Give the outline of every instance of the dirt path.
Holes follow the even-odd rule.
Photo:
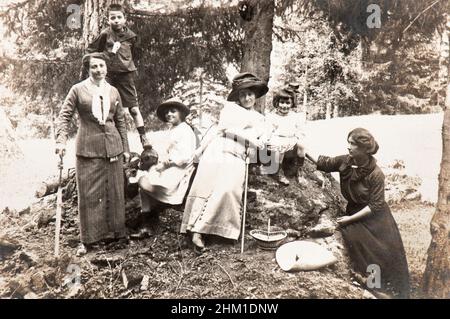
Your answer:
[[[14,240],[20,247],[0,262],[0,296],[21,298],[25,296],[44,298],[206,298],[361,298],[364,291],[350,281],[348,271],[342,262],[319,271],[305,272],[290,274],[283,272],[278,266],[274,258],[274,252],[261,250],[248,237],[245,254],[240,254],[239,245],[234,242],[210,242],[210,250],[205,254],[198,256],[193,252],[186,239],[178,233],[180,217],[180,212],[169,210],[164,214],[158,235],[153,238],[121,244],[102,245],[94,251],[81,258],[74,256],[74,248],[77,243],[78,233],[75,213],[69,210],[62,231],[62,256],[58,261],[52,257],[54,222],[39,227],[32,224],[32,219],[40,219],[31,212],[18,213],[10,212],[3,212],[0,217],[3,234]],[[72,280],[75,270],[80,270],[82,286],[75,290],[62,283]],[[145,275],[148,280],[148,288],[140,289]]]
[[[163,217],[158,237],[122,244],[102,245],[95,251],[81,258],[73,256],[78,236],[76,214],[72,211],[67,214],[62,232],[62,258],[56,260],[52,257],[54,222],[38,227],[31,220],[41,218],[29,212],[18,213],[8,212],[0,213],[0,223],[2,234],[13,238],[21,247],[0,262],[0,297],[79,298],[362,298],[365,291],[351,282],[348,271],[342,262],[319,271],[303,272],[292,274],[283,272],[276,264],[273,251],[262,251],[248,238],[245,255],[240,255],[238,244],[233,242],[213,242],[209,252],[201,256],[194,254],[186,239],[178,234],[180,213],[170,209]],[[393,208],[394,216],[398,223],[404,241],[412,278],[413,298],[421,297],[418,287],[424,269],[426,252],[429,242],[428,225],[435,207],[417,203],[408,203]],[[70,284],[79,269],[81,284],[78,289],[72,289]],[[148,286],[141,288],[142,282],[148,280]]]

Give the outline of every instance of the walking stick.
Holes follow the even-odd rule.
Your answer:
[[[316,160],[307,153],[305,153],[305,157],[309,159],[309,160],[315,164],[317,164]]]
[[[59,178],[57,194],[57,206],[56,210],[55,235],[55,240],[54,255],[55,257],[59,257],[59,253],[60,233],[61,226],[62,212],[62,183],[63,161],[63,155],[60,154],[60,160],[58,164],[59,174]]]
[[[246,154],[245,165],[245,184],[244,189],[243,218],[242,226],[241,243],[241,254],[243,254],[244,250],[245,230],[246,215],[247,207],[247,199],[248,179],[248,173],[250,158],[247,150]]]

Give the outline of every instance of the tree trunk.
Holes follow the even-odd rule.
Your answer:
[[[435,298],[450,298],[450,261],[449,257],[450,245],[450,154],[450,83],[447,90],[447,97],[445,105],[444,119],[442,129],[442,138],[443,142],[441,167],[439,177],[439,188],[437,208],[431,222],[430,229],[432,237],[431,243],[428,249],[428,258],[423,280],[423,284],[424,292],[429,296]]]
[[[423,287],[424,291],[429,297],[438,298],[450,298],[450,200],[450,77],[447,73],[447,84],[446,99],[444,109],[444,117],[442,129],[442,157],[439,176],[439,187],[437,208],[431,222],[430,229],[432,237],[431,243],[428,249],[428,258],[423,280]],[[446,31],[450,32],[450,14],[447,14],[447,22]],[[450,13],[450,0],[448,4],[447,12]]]
[[[55,175],[48,178],[40,184],[37,188],[35,192],[35,197],[40,198],[56,193],[59,185],[59,175]],[[63,170],[61,183],[61,187],[63,187],[63,196],[67,191],[64,189],[67,183],[73,181],[73,184],[76,184],[75,177],[75,169]]]
[[[245,34],[244,43],[243,58],[241,64],[241,72],[251,72],[263,80],[268,84],[270,77],[270,57],[272,49],[272,33],[273,23],[275,4],[274,0],[249,0],[248,2],[250,10],[252,10],[251,20],[243,23]],[[261,98],[258,102],[257,107],[260,112],[264,113],[265,99]]]
[[[335,118],[339,117],[339,106],[336,102],[333,106],[333,110],[332,117]]]
[[[438,74],[438,88],[436,89],[437,99],[437,107],[441,107],[441,101],[445,100],[445,96],[442,92],[441,88],[446,86],[448,76],[449,52],[450,49],[449,44],[449,33],[446,28],[440,37],[440,51],[438,63],[439,63]]]
[[[326,103],[325,118],[326,120],[331,119],[331,104],[332,103],[328,102]]]

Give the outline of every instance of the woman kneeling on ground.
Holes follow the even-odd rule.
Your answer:
[[[348,202],[345,215],[337,220],[347,248],[354,269],[358,274],[357,278],[366,277],[370,271],[374,280],[378,278],[382,281],[380,290],[374,289],[374,293],[381,292],[383,297],[385,292],[399,298],[409,298],[409,272],[403,244],[397,225],[385,200],[384,187],[385,176],[378,166],[373,156],[378,150],[378,145],[371,133],[364,128],[357,128],[348,133],[348,155],[333,157],[319,156],[317,162],[317,169],[327,172],[339,172],[341,193]]]

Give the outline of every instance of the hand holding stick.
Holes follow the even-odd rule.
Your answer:
[[[242,226],[241,239],[241,254],[243,254],[244,250],[245,230],[246,215],[247,205],[247,200],[248,180],[248,171],[249,167],[250,159],[248,152],[248,148],[245,160],[245,178],[244,193],[243,214]]]
[[[313,158],[310,154],[306,153],[305,152],[305,157],[307,158],[315,164],[317,164],[317,159]]]

